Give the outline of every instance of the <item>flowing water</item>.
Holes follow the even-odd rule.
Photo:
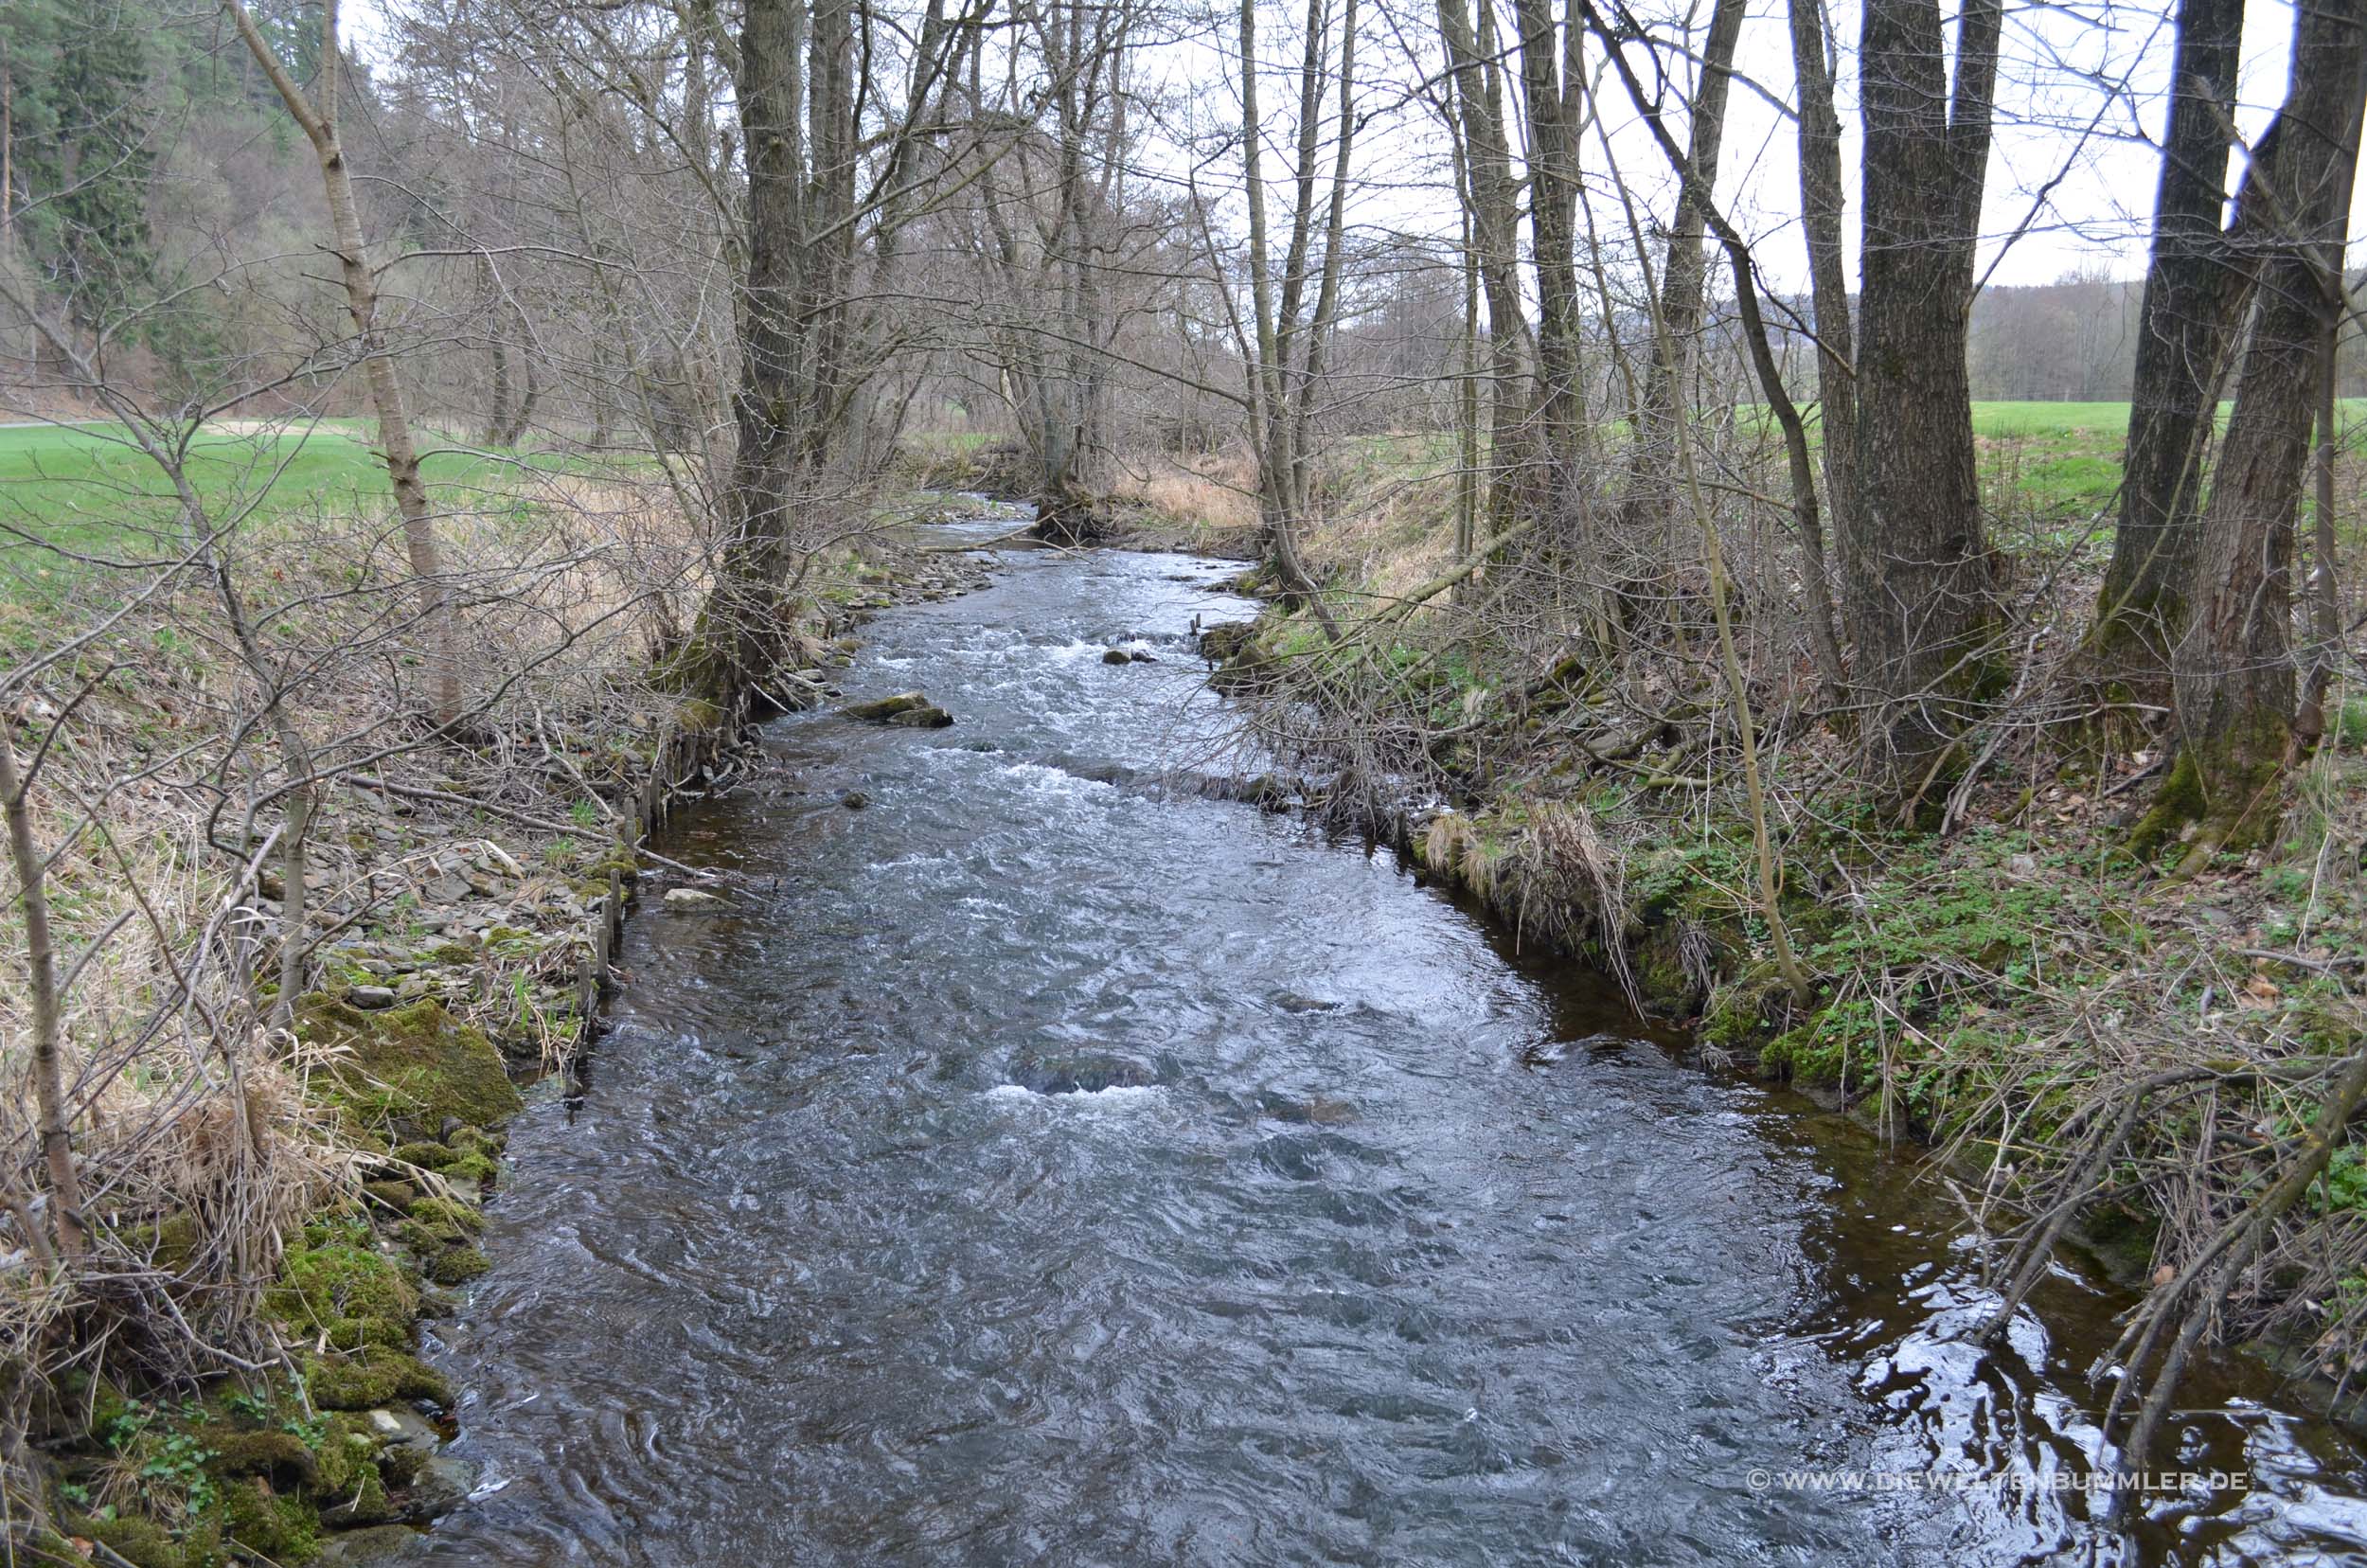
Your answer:
[[[1214,588],[1235,567],[1170,556],[1008,554],[991,589],[881,616],[846,685],[857,695],[923,686],[959,720],[945,731],[869,727],[823,712],[773,724],[756,782],[679,817],[666,852],[724,872],[723,912],[645,908],[630,924],[620,997],[576,1094],[547,1097],[516,1125],[482,1279],[436,1351],[468,1388],[457,1452],[484,1467],[478,1494],[409,1554],[432,1564],[1979,1563],[2367,1560],[2358,1453],[2239,1377],[2198,1385],[2180,1464],[2248,1472],[2248,1488],[2158,1497],[2134,1544],[2093,1530],[2080,1484],[2099,1448],[2083,1366],[2109,1336],[2112,1292],[2067,1271],[1995,1355],[1952,1337],[1980,1312],[1973,1251],[1943,1199],[1833,1117],[1687,1064],[1591,978],[1532,959],[1387,857],[1160,780],[1214,762],[1224,722],[1190,651],[1190,624],[1252,611]],[[1936,1493],[1923,1473],[1948,1469],[2020,1483]],[[1866,1471],[1842,1490],[1791,1472]],[[1112,644],[1159,662],[1106,665]]]

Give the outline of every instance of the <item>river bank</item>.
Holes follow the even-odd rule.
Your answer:
[[[646,678],[603,681],[608,698],[596,709],[532,713],[530,729],[483,733],[469,745],[391,753],[370,770],[338,775],[314,807],[306,904],[312,980],[282,1042],[293,1074],[271,1080],[273,1137],[309,1163],[282,1185],[298,1204],[248,1321],[266,1353],[238,1376],[159,1389],[68,1365],[41,1395],[33,1448],[10,1482],[29,1559],[187,1568],[232,1560],[360,1561],[383,1553],[467,1498],[478,1476],[448,1450],[464,1387],[419,1358],[421,1335],[458,1309],[458,1290],[486,1272],[484,1204],[505,1185],[507,1127],[530,1098],[563,1092],[594,1028],[626,917],[644,874],[671,864],[644,846],[679,804],[734,785],[741,767],[736,738]],[[973,556],[886,542],[839,550],[818,567],[787,646],[798,662],[781,685],[792,707],[829,701],[863,619],[895,604],[939,600],[975,588],[988,569]],[[101,1244],[136,1257],[192,1314],[213,1300],[210,1217],[187,1209],[114,1216]],[[285,890],[270,869],[223,894],[260,944],[276,943]],[[85,707],[99,735],[139,724],[172,699],[154,686]],[[668,892],[685,904],[716,898],[696,881]]]
[[[678,816],[661,851],[734,879],[722,905],[654,908],[629,927],[621,961],[634,973],[577,1096],[530,1107],[509,1133],[524,1178],[487,1215],[494,1268],[437,1332],[436,1365],[468,1369],[471,1401],[454,1452],[483,1467],[479,1498],[408,1547],[405,1564],[835,1560],[1261,1562],[1303,1557],[1450,1562],[1497,1556],[1636,1561],[1681,1535],[1704,1563],[1789,1552],[1822,1563],[2071,1561],[2099,1541],[2087,1496],[2000,1488],[1956,1496],[1759,1490],[1752,1475],[1854,1465],[1887,1472],[2088,1476],[2103,1453],[2079,1368],[2109,1336],[2118,1294],[2071,1271],[2050,1279],[1992,1354],[1959,1344],[1983,1297],[1959,1215],[1871,1137],[1767,1089],[1683,1065],[1607,983],[1473,916],[1349,837],[1202,793],[1207,775],[1254,764],[1191,656],[1199,626],[1247,617],[1230,562],[1042,550],[1013,558],[989,590],[883,617],[845,678],[850,704],[925,687],[950,726],[872,726],[820,713],[766,726],[761,781]],[[2258,1382],[2203,1381],[2188,1458],[2260,1478],[2246,1489],[2160,1499],[2127,1560],[2277,1560],[2280,1550],[2340,1548],[2351,1491],[2340,1439],[2256,1401]]]
[[[1925,825],[1905,826],[1862,786],[1850,743],[1805,705],[1757,715],[1781,921],[1804,985],[1795,990],[1775,946],[1734,728],[1716,676],[1659,649],[1619,666],[1547,656],[1383,612],[1359,626],[1356,607],[1424,592],[1397,552],[1312,542],[1350,638],[1334,646],[1290,596],[1272,597],[1255,628],[1222,628],[1208,647],[1218,681],[1252,706],[1300,775],[1273,791],[1379,839],[1537,945],[1606,968],[1644,1007],[1692,1030],[1702,1060],[1793,1087],[1892,1140],[1925,1149],[1965,1195],[1968,1223],[2000,1236],[2000,1279],[2032,1279],[2056,1237],[2079,1236],[2127,1290],[2184,1297],[2282,1170],[2310,1154],[2323,1085],[2367,1033],[2357,985],[2367,965],[2367,886],[2360,875],[2367,736],[2337,733],[2301,773],[2286,829],[2267,849],[2201,867],[2155,866],[2127,846],[2159,758],[2100,752],[2074,734],[2004,732]],[[2213,1312],[2232,1345],[2295,1378],[2295,1398],[2358,1421],[2352,1384],[2367,1359],[2367,1256],[2361,1249],[2364,1152],[2338,1128],[2325,1174],[2263,1221],[2269,1238]]]
[[[1685,1018],[1746,972],[1752,935],[1734,861],[1666,844],[1680,859],[1640,879],[1628,819],[1578,824],[1515,795],[1486,809],[1398,815],[1386,834],[1412,864],[1484,906],[1505,933],[1483,961],[1455,923],[1387,891],[1338,846],[1259,827],[1237,804],[1179,807],[1205,779],[1272,766],[1196,705],[1196,652],[1206,623],[1241,627],[1224,680],[1247,680],[1241,659],[1290,634],[1224,594],[1238,567],[1178,557],[1014,557],[1029,580],[983,602],[955,597],[979,579],[966,553],[922,557],[915,581],[875,576],[834,615],[899,604],[891,642],[828,647],[811,680],[844,682],[850,702],[927,685],[953,722],[942,731],[790,720],[710,805],[694,784],[657,860],[571,863],[555,883],[544,829],[478,816],[455,849],[456,818],[435,800],[392,814],[388,848],[444,847],[415,891],[412,926],[340,941],[327,993],[307,1005],[325,1097],[380,1118],[379,1147],[347,1138],[367,1167],[365,1204],[319,1215],[291,1260],[274,1305],[304,1350],[307,1397],[110,1405],[102,1437],[58,1477],[81,1491],[136,1462],[144,1493],[201,1500],[183,1519],[101,1518],[61,1503],[69,1523],[131,1561],[196,1565],[222,1541],[450,1563],[568,1559],[570,1542],[603,1541],[620,1560],[746,1530],[731,1445],[758,1430],[775,1375],[822,1410],[883,1376],[863,1346],[883,1327],[847,1291],[872,1277],[845,1248],[929,1220],[933,1204],[982,1190],[1032,1195],[1040,1180],[1080,1181],[1080,1198],[1120,1173],[1115,1145],[1061,1156],[1060,1175],[933,1169],[920,1160],[956,1128],[952,1148],[1008,1149],[1013,1130],[979,1110],[1038,1109],[1064,1137],[1070,1106],[1122,1139],[1183,1137],[1195,1161],[1249,1162],[1258,1180],[1314,1184],[1268,1240],[1304,1266],[1313,1238],[1360,1223],[1334,1180],[1427,1151],[1401,1219],[1415,1240],[1484,1222],[1421,1193],[1460,1189],[1453,1138],[1520,1141],[1499,1105],[1435,1102],[1443,1084],[1418,1057],[1394,1052],[1476,1027],[1486,1040],[1456,1071],[1500,1073],[1505,1063],[1537,1076],[1514,1118],[1535,1118],[1530,1163],[1675,1135],[1659,1112],[1598,1127],[1552,1089],[1619,1064],[1616,1093],[1701,1122],[1673,1167],[1754,1172],[1753,1200],[1857,1284],[1824,1286],[1763,1323],[1738,1296],[1664,1304],[1679,1320],[1706,1311],[1746,1362],[1766,1336],[1878,1331],[1892,1362],[1934,1354],[1952,1337],[1892,1280],[1947,1280],[1948,1313],[1976,1301],[1953,1215],[1910,1198],[1878,1141],[1780,1131],[1800,1114],[1735,1097],[1715,1076],[1685,1091],[1628,1054],[1637,1031],[1616,1000],[1539,956],[1566,948],[1614,969],[1601,911],[1667,901],[1620,929],[1644,937],[1635,986]],[[1970,1384],[1893,1370],[1918,1401],[2003,1378],[2007,1408],[2075,1384],[2068,1363],[2109,1345],[2091,1288],[2046,1285],[2038,1334]],[[523,1102],[487,1063],[574,1043],[588,1011],[567,1009],[611,960],[645,989],[623,996],[616,1042]],[[2202,1430],[2214,1465],[2260,1467],[2278,1490],[2323,1487],[2324,1438],[2297,1434],[2268,1409]],[[1570,1206],[1599,1205],[1598,1172],[1520,1222],[1584,1234],[1632,1234],[1716,1274],[1731,1226],[1672,1242],[1662,1221]],[[1246,911],[1310,904],[1253,977],[1232,975],[1250,1009],[1216,1006],[1182,976],[1222,975],[1237,955],[1205,941],[1234,930]],[[652,1310],[683,1316],[681,1363],[591,1374],[589,1345],[639,1328]],[[1387,972],[1355,953],[1373,939],[1450,995],[1474,961],[1489,1001],[1471,1018],[1428,1016]],[[762,1538],[798,1550],[850,1550],[869,1524],[865,1505],[767,1522]],[[656,744],[611,798],[640,803],[647,829],[665,776],[717,762],[702,744]],[[1407,1310],[1388,1283],[1395,1241],[1325,1289],[1363,1302],[1348,1321],[1374,1322]],[[1029,1243],[993,1227],[983,1254],[942,1234],[911,1244],[953,1249],[915,1274],[964,1277]],[[845,1229],[749,1234],[766,1192],[797,1193]],[[889,1484],[818,1427],[801,1462],[860,1492]],[[618,952],[607,946],[636,873],[657,867],[680,897],[634,923]],[[2234,1498],[2179,1516],[2210,1541],[2256,1541]],[[2096,1456],[2076,1400],[2040,1440],[2069,1464]],[[1853,1511],[1809,1511],[1793,1522],[1849,1561]],[[1706,985],[1686,992],[1702,954],[1671,918],[1724,918]],[[1093,1256],[1088,1275],[1120,1291],[1150,1249]],[[1539,1398],[1588,1387],[1601,1367],[1537,1368]],[[1015,1313],[1092,1332],[1066,1291]],[[1975,1458],[1961,1434],[1917,1429],[1907,1452]],[[881,1433],[921,1431],[948,1417],[890,1399]],[[2255,1383],[2211,1371],[2200,1385],[2232,1407],[2257,1398]],[[2013,1526],[2075,1539],[2078,1514],[2042,1508]],[[1496,1329],[1423,1292],[1420,1309],[1492,1342]],[[844,1145],[845,1164],[797,1169],[799,1137]],[[656,1413],[680,1410],[718,1423],[719,1450]],[[1633,1281],[1564,1282],[1592,1303],[1643,1288]],[[749,1256],[795,1259],[789,1274],[751,1282]],[[1756,1127],[1753,1142],[1700,1148],[1720,1126]],[[1707,1506],[1735,1506],[1735,1475],[1710,1476]],[[1258,804],[1306,793],[1270,771]],[[476,1498],[446,1531],[411,1527]],[[1338,1051],[1389,1051],[1345,1074]],[[1209,1192],[1202,1223],[1243,1201]],[[506,1158],[529,1164],[525,1184],[501,1180]],[[927,1083],[917,1124],[896,1107]],[[1371,1392],[1404,1398],[1401,1368]],[[437,1070],[408,1077],[431,1042]]]

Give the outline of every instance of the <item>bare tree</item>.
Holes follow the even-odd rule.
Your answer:
[[[1641,397],[1633,416],[1633,440],[1621,511],[1621,533],[1630,547],[1652,551],[1668,540],[1679,505],[1676,422],[1691,417],[1692,391],[1680,378],[1689,357],[1682,348],[1701,329],[1706,274],[1704,210],[1714,199],[1735,55],[1746,9],[1742,0],[1717,0],[1711,13],[1689,118],[1689,148],[1679,174],[1679,193],[1660,271],[1655,332]]]
[[[1798,98],[1798,154],[1803,231],[1808,258],[1816,347],[1818,401],[1823,436],[1821,465],[1825,483],[1825,505],[1837,535],[1853,532],[1857,505],[1857,395],[1850,299],[1843,265],[1844,194],[1840,122],[1835,110],[1830,35],[1822,0],[1789,0],[1788,8]]]
[[[2266,257],[2227,433],[2216,460],[2191,584],[2192,615],[2172,654],[2180,758],[2144,836],[2153,840],[2185,820],[2199,823],[2189,864],[2216,849],[2246,845],[2273,831],[2274,793],[2294,741],[2296,678],[2293,656],[2291,562],[2320,376],[2332,366],[2322,347],[2344,304],[2342,256],[2367,90],[2367,5],[2360,0],[2324,0],[2298,8],[2289,90],[2266,150],[2247,184],[2245,223],[2259,224]]]
[[[313,97],[295,80],[241,0],[222,2],[243,42],[316,152],[331,221],[334,255],[379,425],[379,446],[398,507],[420,606],[422,630],[430,644],[429,673],[433,705],[439,722],[449,724],[460,716],[463,697],[440,548],[401,386],[381,322],[377,272],[371,262],[338,120],[338,79],[343,69],[337,0],[326,0],[321,12],[321,76]]]
[[[1966,333],[1988,151],[2002,0],[1968,0],[1959,21],[1953,86],[1939,0],[1865,0],[1860,62],[1864,142],[1860,325],[1856,383],[1860,408],[1882,410],[1858,425],[1858,511],[1837,518],[1846,623],[1857,649],[1856,678],[1873,710],[1864,737],[1897,799],[1913,804],[1949,763],[1975,700],[1993,686],[1991,575],[1979,493],[1967,365]]]
[[[1261,518],[1268,547],[1293,591],[1305,597],[1328,636],[1339,635],[1334,617],[1301,560],[1296,537],[1309,506],[1314,465],[1308,444],[1313,405],[1323,387],[1325,358],[1338,317],[1345,233],[1345,206],[1356,127],[1355,63],[1357,0],[1348,0],[1336,15],[1327,0],[1308,0],[1302,41],[1288,244],[1278,268],[1274,260],[1262,148],[1266,132],[1259,109],[1256,0],[1241,0],[1238,12],[1240,151],[1246,191],[1253,320],[1246,330],[1251,419],[1257,466]],[[1332,164],[1327,197],[1318,204],[1318,169],[1325,132],[1324,88],[1327,73],[1337,77],[1337,107],[1330,134]],[[1322,243],[1319,262],[1314,250],[1320,211]]]
[[[2109,675],[2157,699],[2166,691],[2170,653],[2185,624],[2201,504],[2202,467],[2247,273],[2221,226],[2245,0],[2180,0],[2176,51],[2135,367],[2118,519],[2091,641]]]

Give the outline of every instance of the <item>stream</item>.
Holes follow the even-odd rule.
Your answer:
[[[667,909],[650,890],[629,925],[610,1022],[571,1095],[546,1095],[516,1124],[485,1244],[494,1265],[431,1348],[466,1392],[454,1452],[480,1468],[475,1495],[402,1555],[434,1565],[1145,1564],[2367,1563],[2367,1466],[2348,1438],[2278,1405],[2268,1380],[2233,1363],[2193,1381],[2177,1465],[2244,1479],[2152,1494],[2133,1537],[2096,1528],[2097,1398],[2084,1375],[2126,1297],[2065,1267],[1993,1354],[1956,1337],[1982,1314],[1977,1249],[1944,1190],[1846,1122],[1783,1093],[1701,1070],[1593,975],[1541,960],[1367,846],[1162,780],[1225,765],[1227,718],[1192,650],[1191,625],[1255,611],[1219,587],[1238,565],[1168,555],[1004,551],[990,588],[881,615],[844,683],[850,697],[924,686],[957,721],[940,731],[866,725],[823,711],[773,722],[754,781],[678,814],[661,849],[721,873],[721,910]]]

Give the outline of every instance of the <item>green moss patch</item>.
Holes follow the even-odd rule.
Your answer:
[[[501,1121],[519,1112],[523,1103],[499,1053],[481,1030],[456,1021],[434,999],[379,1012],[364,1012],[329,997],[309,996],[298,1009],[297,1033],[309,1042],[337,1050],[329,1069],[336,1096],[365,1121],[413,1131],[436,1132],[449,1117],[475,1125]]]
[[[444,1377],[411,1355],[383,1346],[366,1346],[348,1357],[313,1359],[306,1367],[306,1381],[314,1403],[324,1410],[357,1411],[372,1409],[403,1399],[424,1399],[440,1405],[452,1402],[452,1389]]]

